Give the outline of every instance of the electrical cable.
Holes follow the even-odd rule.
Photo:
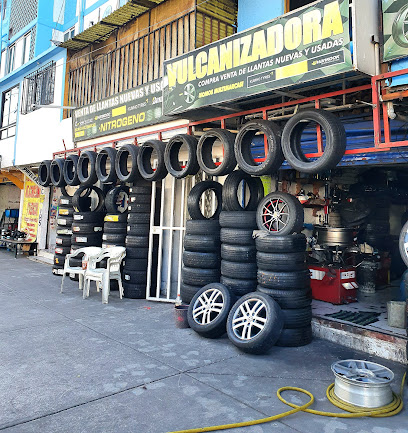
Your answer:
[[[403,408],[403,390],[407,372],[403,376],[400,388],[400,393],[396,395],[393,391],[393,398],[392,402],[384,406],[377,408],[369,408],[359,407],[345,402],[337,397],[334,393],[334,383],[329,386],[326,391],[326,396],[331,403],[338,408],[348,412],[344,413],[328,412],[315,410],[308,408],[314,403],[314,397],[312,393],[304,389],[295,387],[288,386],[279,388],[277,392],[277,396],[279,400],[294,409],[275,415],[260,419],[222,425],[196,428],[184,430],[174,431],[169,433],[198,433],[230,429],[255,425],[275,421],[301,411],[321,416],[341,418],[378,417],[389,417],[398,414]],[[307,403],[301,406],[291,403],[284,399],[281,394],[285,391],[295,391],[307,395],[310,399]]]

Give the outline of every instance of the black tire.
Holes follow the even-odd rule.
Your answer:
[[[40,186],[48,187],[51,183],[50,170],[51,160],[45,160],[40,163],[40,165],[38,171],[38,182]]]
[[[165,163],[164,153],[166,144],[159,140],[150,140],[143,143],[143,145],[139,148],[139,152],[137,158],[137,163],[140,174],[145,180],[152,181],[158,181],[164,179],[167,175],[168,172]],[[152,168],[151,161],[151,157],[154,150],[157,156],[157,166],[155,170]]]
[[[243,229],[250,230],[248,229],[253,229],[253,230],[257,228],[256,221],[256,211],[225,211],[225,210],[220,213],[219,219],[219,223],[222,228]]]
[[[132,271],[133,270],[145,270],[147,271],[148,264],[148,260],[147,258],[133,259],[127,257],[126,256],[124,260],[123,259],[124,269]]]
[[[70,253],[71,246],[70,245],[68,246],[57,245],[55,248],[55,254],[61,255],[65,255],[64,256]]]
[[[184,251],[201,252],[218,252],[220,248],[220,242],[219,238],[214,236],[208,235],[207,236],[203,235],[194,235],[186,234],[184,237]]]
[[[195,295],[203,286],[194,286],[186,284],[182,282],[180,286],[180,295],[183,302],[184,303],[189,304]]]
[[[303,270],[307,269],[306,259],[306,255],[304,252],[284,253],[271,253],[257,252],[256,259],[259,270],[272,271],[294,271]]]
[[[213,283],[205,286],[196,293],[190,303],[187,314],[188,322],[191,328],[200,335],[206,338],[218,338],[226,333],[226,325],[229,313],[235,301],[235,296],[233,296],[228,288],[219,283]],[[204,305],[208,308],[203,309]],[[215,307],[211,304],[217,304]]]
[[[54,254],[54,265],[64,267],[65,260],[66,254]]]
[[[56,276],[62,276],[63,270],[63,266],[55,265],[53,265],[52,270],[52,274]]]
[[[73,208],[71,207],[59,206],[58,209],[58,216],[64,217],[67,216],[72,217],[74,212]]]
[[[407,221],[402,228],[400,233],[399,240],[399,248],[401,257],[404,262],[407,267],[408,265],[408,249],[405,248],[406,243],[408,246],[408,221]]]
[[[186,284],[196,286],[200,286],[202,287],[209,283],[219,282],[220,277],[220,273],[219,269],[200,269],[183,266],[181,273],[183,283]]]
[[[256,250],[255,246],[247,246],[231,245],[223,243],[221,246],[221,258],[228,261],[233,262],[241,262],[239,263],[248,262],[256,262]]]
[[[290,272],[264,271],[258,270],[258,274],[257,278],[260,285],[264,287],[276,289],[281,288],[305,288],[310,287],[310,272],[308,269],[294,272]]]
[[[65,163],[65,159],[61,158],[57,158],[51,162],[50,169],[50,176],[51,182],[54,186],[59,187],[64,187],[66,184],[63,173],[64,163]]]
[[[73,219],[75,222],[90,223],[99,223],[103,224],[103,222],[105,214],[104,212],[99,212],[91,211],[93,212],[87,211],[89,212],[74,212]]]
[[[215,253],[202,253],[198,252],[184,251],[183,254],[183,264],[188,267],[193,268],[215,269],[220,267],[221,258],[220,258],[219,254]]]
[[[72,207],[72,197],[63,195],[63,196],[60,197],[58,202],[59,206]]]
[[[103,228],[104,233],[113,234],[121,234],[125,235],[127,232],[127,227],[126,222],[121,223],[109,222],[105,222]]]
[[[76,186],[80,185],[80,181],[78,177],[77,167],[79,158],[77,155],[69,155],[65,160],[65,162],[63,168],[63,173],[64,179],[66,184],[70,186]]]
[[[220,229],[219,220],[186,220],[186,234],[198,235],[200,234],[204,235],[208,234],[217,234],[219,237]]]
[[[72,226],[72,230],[74,234],[92,234],[97,233],[102,234],[104,228],[102,223],[97,224],[93,223],[88,223],[73,221]]]
[[[221,211],[222,207],[222,185],[217,182],[208,180],[210,181],[203,181],[198,183],[193,187],[188,195],[187,202],[187,208],[191,218],[194,220],[217,219]],[[211,217],[207,218],[202,214],[200,207],[200,200],[202,195],[209,190],[214,191],[217,199],[217,207],[214,213]]]
[[[131,213],[150,213],[151,209],[151,204],[145,203],[133,203],[128,205],[128,212]]]
[[[151,182],[146,181],[143,179],[141,179],[137,181],[137,183],[130,187],[129,190],[130,194],[139,195],[151,195],[152,191],[152,186]]]
[[[119,234],[117,233],[103,233],[102,237],[102,241],[105,243],[112,245],[125,245],[126,235],[126,233]]]
[[[132,284],[128,284],[125,282],[123,282],[124,296],[125,298],[136,299],[145,299],[146,297],[146,284],[140,284],[136,285]]]
[[[123,273],[123,278],[127,283],[136,285],[145,284],[146,284],[147,280],[147,273],[146,268],[145,270],[137,271],[124,270]]]
[[[302,205],[296,197],[290,194],[279,192],[274,192],[269,194],[261,200],[258,206],[256,218],[258,229],[265,231],[273,236],[277,235],[281,236],[290,234],[294,232],[299,232],[303,229],[304,217],[304,211]]]
[[[77,166],[77,170],[78,178],[80,182],[81,186],[86,187],[86,186],[90,187],[96,183],[98,179],[96,173],[95,167],[97,155],[94,151],[87,150],[82,152],[78,160]]]
[[[151,197],[150,195],[142,194],[130,194],[129,197],[129,202],[132,203],[142,203],[146,204],[146,203],[150,204],[151,202]]]
[[[310,326],[312,318],[312,310],[311,306],[298,309],[282,309],[283,316],[284,320],[284,328],[289,329],[303,328],[304,327]]]
[[[220,282],[226,286],[237,296],[242,296],[255,291],[257,286],[257,279],[239,279],[227,277],[221,275]]]
[[[282,135],[282,148],[285,158],[292,168],[300,172],[307,173],[317,173],[329,170],[334,169],[341,160],[346,149],[346,133],[343,124],[337,116],[324,110],[309,109],[307,110],[302,110],[293,116],[285,125]],[[314,122],[320,125],[325,134],[326,140],[326,145],[322,156],[318,158],[314,161],[310,161],[305,155],[302,149],[301,142],[303,130],[308,126],[309,122]]]
[[[141,247],[131,247],[127,245],[126,246],[126,259],[147,259],[149,252],[149,250],[147,246]]]
[[[72,243],[75,243],[76,245],[87,246],[101,246],[102,242],[102,234],[73,234],[72,237]]]
[[[126,227],[127,233],[127,235],[134,236],[148,236],[150,232],[150,224],[132,224],[134,225],[129,225]]]
[[[65,217],[57,217],[57,224],[60,226],[69,227],[70,229],[73,222],[73,217],[67,217],[63,216]]]
[[[227,324],[227,329],[228,337],[233,344],[241,350],[247,353],[258,354],[266,353],[277,341],[283,329],[283,318],[281,310],[278,304],[270,297],[258,292],[252,292],[240,298],[232,307],[229,314]],[[243,304],[248,305],[248,308],[258,308],[257,313],[250,321],[246,317],[242,312]],[[262,318],[262,322],[256,320],[256,316]],[[241,326],[235,326],[242,323],[243,330],[241,331]],[[249,322],[251,327],[245,328]],[[263,326],[262,330],[258,326]]]
[[[98,180],[103,183],[115,183],[117,179],[115,168],[115,164],[116,156],[117,152],[115,148],[111,147],[104,147],[98,154],[96,160],[96,165],[95,167]],[[107,165],[108,159],[110,162],[110,170],[107,169]]]
[[[275,173],[284,162],[284,158],[281,146],[281,132],[278,126],[271,121],[258,119],[246,123],[240,130],[236,138],[234,147],[236,159],[239,167],[248,174],[257,176],[271,174]],[[260,164],[254,160],[251,150],[251,146],[253,139],[258,132],[262,132],[267,137],[268,147],[268,151],[264,161]]]
[[[149,236],[137,236],[130,235],[126,236],[126,247],[134,248],[139,247],[143,248],[147,248],[149,244]]]
[[[196,175],[200,168],[197,159],[196,151],[198,143],[198,139],[192,135],[184,134],[179,134],[170,139],[165,148],[164,159],[167,170],[173,177],[180,179],[190,175]],[[188,158],[184,169],[181,165],[179,158],[179,153],[183,144],[187,146],[188,150]]]
[[[276,342],[276,346],[285,347],[298,347],[306,345],[311,343],[313,338],[311,325],[302,328],[290,329],[283,329],[281,334],[279,338]]]
[[[256,280],[257,276],[257,264],[253,262],[254,263],[248,262],[240,262],[242,263],[234,262],[230,262],[222,259],[221,264],[221,274],[226,277],[238,279],[246,279],[250,280],[252,279]]]
[[[69,235],[58,235],[56,238],[56,245],[59,246],[70,246],[71,244],[71,236]]]
[[[104,218],[104,222],[108,222],[121,225],[121,224],[125,224],[126,225],[128,217],[128,213],[108,213]]]
[[[136,213],[137,212],[132,213],[134,212],[128,214],[127,219],[127,223],[131,225],[134,224],[149,224],[150,222],[150,213],[144,213],[140,212]]]
[[[265,232],[256,237],[255,242],[257,251],[268,253],[285,253],[304,252],[306,249],[306,236],[303,234],[296,234],[281,236],[273,236]]]
[[[226,228],[222,228],[220,231],[221,242],[227,244],[234,245],[249,246],[254,245],[255,242],[253,238],[252,239],[253,230],[235,229]]]
[[[298,289],[271,289],[258,285],[256,290],[273,297],[283,309],[293,309],[304,308],[310,306],[312,302],[312,296],[310,288]]]
[[[122,182],[127,182],[131,183],[136,181],[141,178],[138,168],[137,161],[139,150],[137,146],[130,144],[124,144],[117,152],[115,162],[115,169],[117,178]],[[128,160],[129,159],[130,167],[128,170]]]
[[[57,235],[59,236],[63,235],[67,235],[71,236],[72,234],[71,226],[66,226],[68,227],[62,226],[62,227],[57,225],[56,232]]]
[[[82,193],[88,189],[89,188],[82,185],[75,193],[72,198],[73,207],[74,207],[77,212],[85,212],[89,209],[85,209],[85,208],[82,201],[81,202]],[[91,189],[97,194],[98,199],[98,203],[95,209],[92,210],[93,213],[97,213],[101,211],[104,207],[104,195],[101,189],[97,187],[93,186],[89,187]]]
[[[129,198],[129,189],[126,185],[122,185],[111,188],[106,195],[105,200],[105,208],[108,213],[123,213],[127,211]],[[123,204],[117,204],[120,194],[124,193],[125,195],[123,202]]]
[[[235,136],[228,130],[216,128],[206,131],[200,138],[197,148],[197,158],[200,168],[206,173],[212,176],[223,176],[232,172],[236,166],[236,161],[234,151],[234,144]],[[212,149],[216,140],[222,141],[223,149],[223,161],[218,165],[215,164],[212,154]]]
[[[82,267],[82,258],[74,257],[72,258],[70,258],[69,263],[70,266],[77,267]]]

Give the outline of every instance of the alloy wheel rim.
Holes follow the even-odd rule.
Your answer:
[[[213,322],[220,315],[224,308],[224,296],[222,292],[218,289],[210,288],[202,293],[196,300],[193,307],[192,313],[193,319],[197,324],[202,325],[207,325]]]
[[[232,330],[235,336],[241,340],[251,340],[261,333],[265,327],[268,320],[266,306],[264,302],[256,298],[250,298],[241,303],[234,313],[232,320]]]
[[[288,204],[284,199],[279,198],[277,199],[271,199],[266,203],[264,205],[262,209],[262,224],[264,228],[271,232],[278,232],[283,230],[287,226],[289,219],[289,208]]]

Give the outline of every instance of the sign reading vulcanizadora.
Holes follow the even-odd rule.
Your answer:
[[[384,38],[383,55],[383,60],[384,62],[408,56],[408,5],[407,0],[382,0],[383,16],[383,34]]]
[[[78,109],[74,110],[73,117],[73,137],[75,142],[97,137],[150,125],[168,120],[162,116],[162,79],[150,82],[146,84],[114,95]]]
[[[163,92],[163,112],[166,116],[205,106],[243,98],[275,89],[325,77],[352,69],[349,29],[349,0],[323,0],[309,6],[203,47],[165,62],[166,77]]]

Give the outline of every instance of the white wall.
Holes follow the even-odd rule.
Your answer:
[[[9,167],[13,165],[14,151],[14,146],[15,138],[14,136],[9,138],[0,140],[0,154],[2,159],[1,160],[1,168]]]

